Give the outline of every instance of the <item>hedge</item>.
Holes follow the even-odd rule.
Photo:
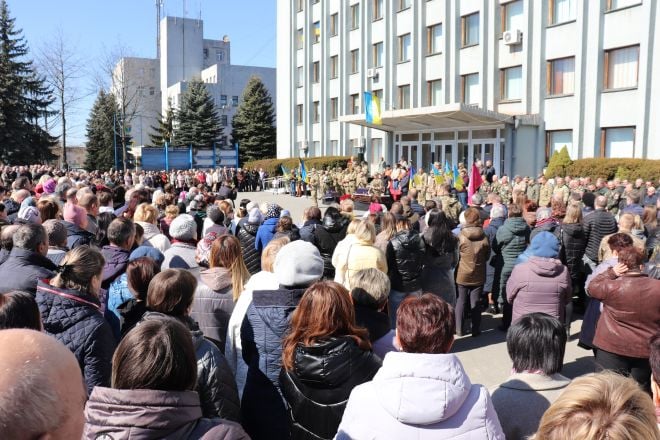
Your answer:
[[[657,181],[660,177],[660,160],[639,159],[625,158],[590,158],[575,160],[568,168],[568,175],[582,177],[590,177],[594,179],[601,177],[609,180],[615,178],[633,180],[637,178],[641,178],[645,180]]]
[[[299,165],[299,158],[288,158],[284,159],[265,159],[246,162],[242,168],[255,169],[263,168],[270,176],[282,174],[281,165],[283,165],[288,169],[297,168]],[[327,167],[339,167],[346,168],[348,162],[351,157],[345,156],[329,156],[327,157],[316,157],[304,159],[305,166],[307,170],[311,170],[313,168],[320,169],[324,169]]]

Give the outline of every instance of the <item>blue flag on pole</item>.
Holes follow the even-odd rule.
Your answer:
[[[305,182],[309,181],[308,180],[307,177],[307,173],[305,165],[303,160],[301,159],[299,159],[300,165],[300,171],[301,179]]]

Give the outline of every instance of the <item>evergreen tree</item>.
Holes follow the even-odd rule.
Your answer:
[[[550,159],[549,163],[546,169],[545,176],[549,178],[556,176],[567,176],[569,167],[574,163],[571,159],[566,146],[562,146],[564,147],[559,151],[555,151]]]
[[[174,145],[174,123],[176,115],[174,109],[171,104],[171,102],[168,98],[168,106],[164,119],[161,115],[158,120],[158,126],[152,126],[151,129],[153,133],[150,134],[150,146],[155,148],[159,147],[162,148],[166,142],[170,145]]]
[[[253,76],[248,82],[243,92],[242,101],[232,121],[232,143],[239,142],[239,154],[241,163],[248,161],[275,157],[276,151],[276,129],[274,124],[275,118],[272,100],[268,90],[259,77]]]
[[[176,133],[176,142],[180,145],[192,145],[195,147],[211,147],[213,143],[219,139],[223,132],[217,112],[212,98],[203,82],[198,79],[194,79],[188,83],[188,87],[181,99],[181,104],[177,114],[177,118],[179,123]]]
[[[107,93],[100,91],[96,99],[87,122],[86,130],[87,138],[85,168],[89,170],[106,170],[115,167],[115,143],[118,149],[121,147],[121,138],[114,128],[118,127],[114,120],[116,116],[118,108],[116,100],[113,94]],[[119,168],[122,169],[121,163]]]
[[[40,124],[41,120],[45,121],[55,113],[47,109],[54,101],[51,90],[46,86],[44,78],[36,73],[31,61],[27,59],[28,47],[24,39],[21,35],[22,31],[15,29],[15,19],[10,17],[6,0],[1,0],[0,5],[0,162],[12,164],[18,164],[42,162],[55,158],[50,149],[58,142]]]

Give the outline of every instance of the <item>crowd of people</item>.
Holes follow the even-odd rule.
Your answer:
[[[460,180],[437,170],[410,172],[404,160],[365,179],[373,191],[366,212],[357,209],[349,184],[339,200],[321,208],[314,195],[301,219],[293,217],[281,195],[261,204],[239,196],[240,191],[265,187],[265,173],[230,169],[159,172],[66,172],[43,166],[2,167],[0,178],[0,342],[0,431],[5,438],[102,439],[405,439],[409,438],[560,439],[660,439],[660,206],[653,183],[566,177],[498,177],[491,163],[475,164],[471,173],[460,166]],[[473,383],[452,348],[456,337],[481,337],[484,312],[498,319],[513,366],[510,378],[492,390]],[[599,372],[570,380],[561,373],[572,320],[583,314],[579,345],[592,352]],[[363,177],[364,167],[348,163],[348,174]],[[477,174],[481,184],[468,183]]]

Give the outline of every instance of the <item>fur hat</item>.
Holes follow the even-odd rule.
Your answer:
[[[276,256],[273,270],[279,284],[285,286],[308,286],[322,277],[324,268],[323,261],[318,250],[313,244],[301,240],[297,240],[282,247]]]
[[[184,241],[191,240],[195,240],[197,236],[197,225],[194,219],[191,215],[185,214],[181,214],[174,219],[170,225],[169,232],[172,238]]]

